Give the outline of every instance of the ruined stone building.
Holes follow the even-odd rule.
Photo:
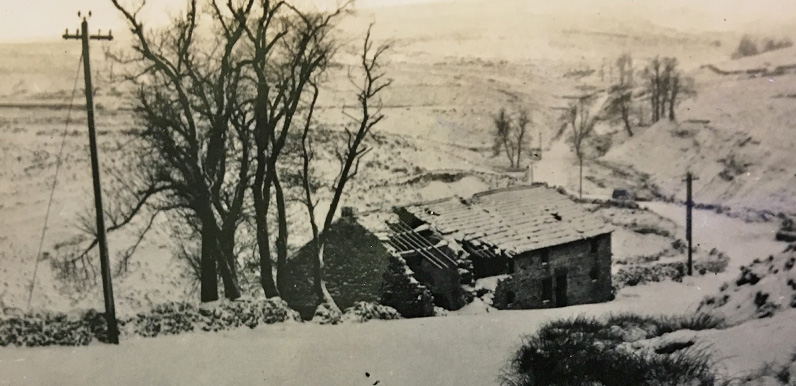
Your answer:
[[[384,271],[391,259],[399,259],[411,277],[406,283],[418,283],[407,290],[413,294],[428,290],[433,297],[433,305],[455,311],[471,300],[474,280],[501,275],[492,302],[497,308],[520,309],[554,307],[608,301],[612,296],[611,269],[611,227],[568,196],[542,185],[513,187],[483,192],[468,198],[454,197],[384,210],[358,214],[349,209],[333,226],[326,250],[327,287],[343,308],[357,301],[379,301],[382,297]],[[312,257],[305,246],[289,264],[292,294],[285,299],[306,317],[311,315],[315,303],[310,277]],[[394,305],[413,315],[428,315],[428,305]],[[424,306],[425,311],[409,309]]]
[[[608,301],[612,296],[611,271],[611,227],[567,196],[545,186],[537,185],[507,188],[483,192],[466,199],[455,197],[404,207],[397,210],[401,223],[432,242],[453,251],[454,256],[466,256],[471,263],[470,271],[475,279],[498,275],[507,275],[495,291],[494,302],[495,307],[520,309],[554,307]],[[454,265],[449,271],[459,268]],[[435,267],[434,271],[443,269]]]

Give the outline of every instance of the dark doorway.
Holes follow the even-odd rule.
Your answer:
[[[567,272],[557,272],[555,278],[555,307],[564,307],[568,305],[567,294]]]
[[[553,298],[553,282],[552,278],[543,278],[541,283],[542,297],[543,304],[548,307],[551,305]]]

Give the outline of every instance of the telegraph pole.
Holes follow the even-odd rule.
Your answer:
[[[686,201],[686,237],[688,245],[688,264],[687,272],[690,277],[693,272],[692,245],[692,211],[694,204],[692,197],[692,181],[699,178],[694,178],[691,172],[689,171],[686,176],[686,191],[687,196]]]
[[[97,147],[94,118],[93,91],[90,66],[89,45],[89,40],[113,40],[111,32],[106,35],[89,35],[87,19],[83,16],[80,34],[70,35],[67,30],[62,37],[67,40],[79,38],[82,42],[82,52],[84,68],[85,91],[90,150],[96,218],[97,234],[101,263],[101,269],[105,307],[105,315],[108,327],[108,338],[111,344],[119,344],[119,333],[114,304],[106,232],[104,221]],[[87,17],[91,16],[90,10]],[[77,17],[81,17],[80,11]]]

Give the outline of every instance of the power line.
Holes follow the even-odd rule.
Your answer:
[[[108,327],[108,339],[110,343],[118,344],[118,322],[115,315],[115,307],[113,299],[112,282],[103,210],[96,133],[94,119],[93,91],[90,64],[89,40],[113,40],[112,34],[104,35],[90,35],[88,31],[88,22],[84,16],[81,25],[80,34],[70,35],[67,30],[63,35],[64,39],[74,39],[81,40],[84,72],[87,121],[88,125],[89,143],[95,208],[97,236],[99,249],[105,306],[105,316]],[[90,10],[87,16],[91,16]]]
[[[39,263],[41,259],[41,254],[45,237],[53,199],[58,180],[58,176],[62,160],[63,151],[65,147],[65,140],[68,132],[68,128],[71,120],[71,113],[78,82],[83,57],[82,52],[79,59],[69,105],[66,122],[63,131],[59,151],[56,160],[56,166],[52,185],[45,216],[44,225],[41,234],[35,261],[34,269],[27,302],[27,309],[29,309],[31,302],[36,280]]]

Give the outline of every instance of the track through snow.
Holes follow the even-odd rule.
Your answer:
[[[775,235],[778,228],[778,222],[761,223],[747,223],[740,219],[731,217],[706,210],[698,210],[694,209],[692,218],[693,228],[693,245],[701,249],[709,250],[715,248],[727,254],[730,258],[727,272],[733,275],[736,274],[741,265],[747,265],[757,258],[761,259],[781,252],[788,244],[775,241]],[[674,222],[684,230],[686,210],[683,205],[659,202],[647,202],[640,205]],[[686,236],[683,231],[682,238]]]

